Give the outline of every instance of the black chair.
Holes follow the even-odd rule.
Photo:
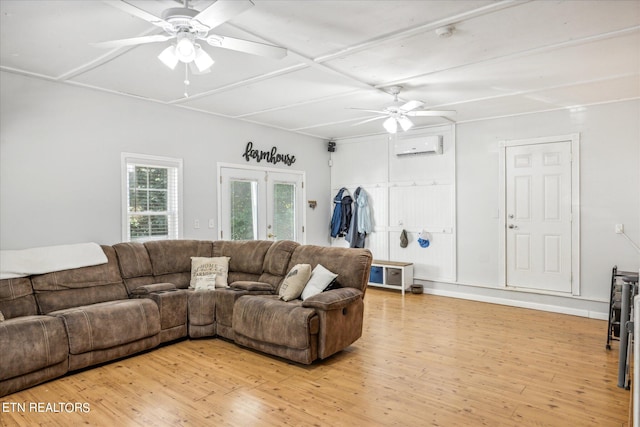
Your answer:
[[[608,319],[607,336],[606,349],[611,350],[611,341],[619,341],[620,337],[621,313],[622,287],[621,282],[625,277],[630,278],[635,277],[637,284],[638,273],[626,271],[618,271],[617,266],[614,266],[612,270],[610,289],[609,318]],[[629,319],[624,320],[628,321]]]

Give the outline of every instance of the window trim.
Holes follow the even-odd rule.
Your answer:
[[[128,165],[134,165],[154,167],[177,168],[177,181],[176,185],[177,197],[177,207],[176,236],[169,236],[170,239],[181,239],[183,235],[183,160],[179,158],[175,158],[143,154],[123,152],[121,154],[121,236],[123,242],[129,242],[133,241],[130,237],[129,232],[129,224],[128,201],[129,190],[128,185]],[[153,238],[145,239],[146,240],[153,240]],[[140,241],[140,239],[136,239],[135,241]]]

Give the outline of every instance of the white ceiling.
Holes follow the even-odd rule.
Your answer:
[[[169,70],[156,58],[169,41],[110,51],[89,43],[160,33],[159,28],[100,1],[1,0],[0,5],[0,69],[103,90],[266,125],[328,139],[382,133],[381,121],[352,126],[373,114],[348,108],[380,109],[393,100],[385,91],[392,85],[403,85],[402,100],[424,100],[426,109],[457,110],[454,120],[460,122],[557,109],[572,109],[594,104],[640,98],[640,0],[500,1],[470,0],[414,0],[406,1],[252,0],[256,5],[214,30],[219,34],[275,44],[288,49],[288,57],[277,60],[206,46],[216,61],[211,73],[190,77],[189,98],[184,97],[184,69]],[[180,6],[173,0],[129,0],[131,4],[158,16],[167,8]],[[417,127],[449,122],[442,118],[414,117]],[[450,38],[439,38],[434,30],[451,23],[456,29]],[[191,6],[201,11],[213,2],[209,0],[191,1]]]

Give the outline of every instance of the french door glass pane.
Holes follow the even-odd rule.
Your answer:
[[[231,227],[231,240],[256,240],[258,235],[258,228],[257,219],[258,215],[257,208],[257,182],[253,181],[231,180],[230,185]]]
[[[295,232],[296,228],[295,219],[295,196],[296,188],[295,184],[287,183],[274,183],[274,212],[273,225],[274,229],[273,233],[277,240],[289,240],[296,241],[296,237]]]

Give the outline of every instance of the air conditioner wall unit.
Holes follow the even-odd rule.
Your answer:
[[[394,146],[394,153],[399,156],[415,154],[427,154],[425,153],[439,154],[443,154],[443,143],[441,135],[433,135],[429,136],[425,136],[414,138],[397,140]]]

